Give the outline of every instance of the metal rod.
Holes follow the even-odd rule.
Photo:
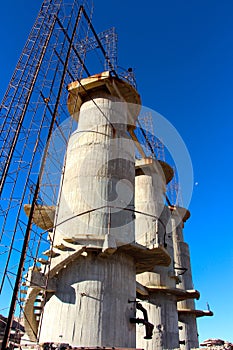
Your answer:
[[[83,11],[83,13],[91,29],[92,33],[93,33],[96,40],[106,60],[107,60],[112,72],[113,72],[116,77],[118,77],[118,75],[115,70],[105,50],[95,30],[83,6],[82,5]]]
[[[54,51],[57,57],[64,67],[64,63],[57,51],[56,48]],[[67,70],[67,72],[72,80],[73,81],[75,81],[75,78],[69,70]]]
[[[72,48],[75,53],[76,54],[84,69],[84,70],[89,77],[91,75],[82,59],[78,52],[74,46],[71,39],[69,37],[60,20],[59,19],[58,17],[57,20],[57,21],[63,32],[70,44],[71,42],[72,44]],[[83,10],[83,6],[80,6],[81,10],[82,12]]]

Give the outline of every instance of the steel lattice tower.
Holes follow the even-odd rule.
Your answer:
[[[20,57],[1,104],[0,112],[1,116],[0,153],[1,158],[0,173],[0,192],[1,196],[0,205],[1,243],[0,249],[1,259],[1,289],[2,309],[7,309],[11,301],[6,334],[6,342],[9,335],[12,320],[16,307],[20,313],[23,297],[19,292],[19,286],[23,281],[22,273],[32,264],[36,265],[38,257],[41,251],[50,247],[46,239],[46,233],[33,224],[32,216],[35,206],[44,204],[54,206],[56,202],[59,182],[67,140],[72,130],[72,121],[69,116],[66,105],[67,94],[66,87],[71,81],[78,80],[89,75],[97,70],[109,69],[116,75],[116,64],[117,38],[114,27],[97,35],[91,23],[92,7],[89,1],[67,0],[44,0],[36,20]],[[94,52],[91,58],[92,72],[88,71],[85,60],[90,51]],[[23,207],[25,203],[31,203],[27,218]],[[60,149],[54,149],[53,143],[59,144]]]

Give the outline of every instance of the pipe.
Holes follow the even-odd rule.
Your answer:
[[[141,311],[142,311],[144,318],[130,318],[130,322],[134,324],[138,324],[142,323],[145,327],[146,331],[146,336],[143,338],[148,340],[153,338],[152,337],[153,333],[154,325],[148,321],[148,316],[147,311],[140,303],[136,302],[136,308]]]
[[[143,324],[145,326],[146,332],[146,336],[143,338],[148,340],[151,339],[152,339],[153,329],[154,329],[154,325],[150,323],[144,319],[138,318],[130,318],[130,322],[134,324]]]

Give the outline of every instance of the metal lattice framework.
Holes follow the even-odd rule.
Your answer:
[[[58,194],[58,189],[67,141],[72,130],[74,121],[70,118],[67,108],[67,94],[66,87],[72,80],[78,80],[93,73],[107,69],[116,74],[116,52],[117,38],[114,28],[97,35],[91,23],[92,7],[89,1],[67,0],[44,0],[34,25],[16,67],[1,105],[0,112],[1,121],[0,148],[1,163],[0,168],[0,219],[1,231],[0,254],[1,258],[0,289],[1,310],[9,314],[10,320],[5,333],[10,332],[11,319],[16,309],[20,311],[23,298],[18,292],[20,284],[24,279],[22,275],[29,267],[36,264],[40,252],[49,248],[47,233],[33,224],[32,220],[35,207],[42,204],[55,206]],[[85,62],[89,52],[95,52],[91,56],[92,73],[88,69]],[[25,203],[30,203],[30,210],[27,217],[24,211]]]
[[[167,190],[166,199],[169,204],[181,206],[183,205],[182,197],[182,193],[179,182],[177,170],[173,160],[165,146],[163,142],[156,136],[156,132],[155,127],[153,121],[153,115],[150,111],[146,111],[140,114],[138,122],[139,125],[136,130],[137,139],[138,139],[144,151],[146,156],[154,159],[158,159],[164,161],[168,161],[169,164],[172,164],[174,175],[172,179],[167,186]],[[136,154],[139,159],[142,155],[136,150]]]

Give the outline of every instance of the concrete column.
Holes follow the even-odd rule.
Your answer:
[[[48,297],[44,310],[40,343],[49,342],[62,342],[67,343],[73,346],[84,346],[88,347],[105,346],[111,346],[127,348],[134,348],[136,345],[135,326],[129,322],[130,317],[135,317],[135,306],[127,301],[135,299],[135,269],[133,259],[123,254],[117,253],[107,258],[90,252],[86,257],[81,257],[70,264],[57,275],[57,289],[55,293]]]
[[[112,240],[117,246],[134,241],[134,225],[132,212],[127,210],[115,209],[113,207],[128,209],[134,209],[134,180],[135,176],[134,165],[134,144],[127,134],[127,106],[117,98],[100,90],[92,95],[92,99],[86,101],[81,105],[79,119],[78,128],[71,137],[68,145],[66,162],[60,202],[58,207],[57,220],[57,227],[54,244],[58,245],[63,238],[76,240],[81,244],[102,247],[107,235],[111,235]],[[109,221],[111,221],[111,229],[109,232]]]
[[[135,122],[137,115],[135,111],[129,115],[129,110],[126,102],[140,103],[140,97],[131,85],[119,80],[115,80],[108,74],[98,75],[83,80],[81,85],[77,82],[70,84],[69,109],[72,115],[78,116],[78,128],[70,138],[67,153],[63,179],[61,183],[60,198],[56,215],[55,229],[53,233],[54,247],[67,250],[60,253],[59,267],[56,277],[56,289],[54,293],[49,294],[45,302],[40,334],[39,343],[50,342],[63,342],[74,346],[135,348],[136,342],[136,325],[130,323],[130,318],[135,317],[135,303],[128,303],[136,298],[136,271],[134,258],[124,252],[118,251],[118,247],[135,241],[133,207],[134,209],[134,180],[135,176],[134,145],[127,135],[128,124]],[[62,256],[72,254],[75,249],[66,247],[65,242],[86,248],[85,256],[78,254],[72,259],[66,258],[67,264],[61,270]],[[56,257],[52,265],[53,272],[56,267]]]
[[[145,340],[142,327],[137,329],[137,346],[149,350],[175,349],[179,347],[178,323],[177,302],[176,296],[172,294],[171,290],[175,288],[176,282],[174,278],[173,259],[173,248],[172,235],[167,235],[166,227],[170,219],[170,210],[164,206],[164,194],[167,180],[162,168],[159,165],[159,161],[150,160],[150,165],[148,160],[142,160],[136,164],[135,197],[135,209],[143,213],[136,215],[136,240],[140,243],[149,247],[158,242],[166,245],[166,248],[171,258],[171,263],[168,267],[156,266],[152,272],[147,272],[137,275],[137,281],[149,290],[149,301],[144,301],[143,305],[148,312],[149,321],[154,324],[153,340]],[[158,220],[144,214],[149,214],[155,216]],[[138,311],[138,318],[140,316]]]
[[[191,272],[190,254],[188,244],[184,242],[183,234],[183,230],[184,222],[189,218],[190,214],[186,209],[182,208],[175,208],[172,212],[173,239],[174,245],[174,254],[175,266],[187,269],[181,276],[180,274],[181,283],[177,286],[184,290],[193,290],[192,270]],[[188,300],[179,301],[177,305],[179,310],[189,310],[189,312],[179,314],[179,333],[180,341],[184,341],[186,343],[180,345],[182,350],[188,350],[192,348],[196,348],[199,347],[197,326],[195,313],[193,313],[195,310],[195,304],[194,299],[186,299]]]
[[[150,340],[144,340],[145,332],[144,327],[137,327],[137,347],[142,348],[146,350],[150,350],[175,349],[179,348],[178,329],[178,318],[177,313],[176,300],[175,296],[170,295],[165,298],[164,293],[156,292],[150,292],[149,302],[142,302],[143,306],[148,312],[148,316],[149,320],[155,327],[153,333],[153,338]],[[138,317],[142,316],[138,312]]]

